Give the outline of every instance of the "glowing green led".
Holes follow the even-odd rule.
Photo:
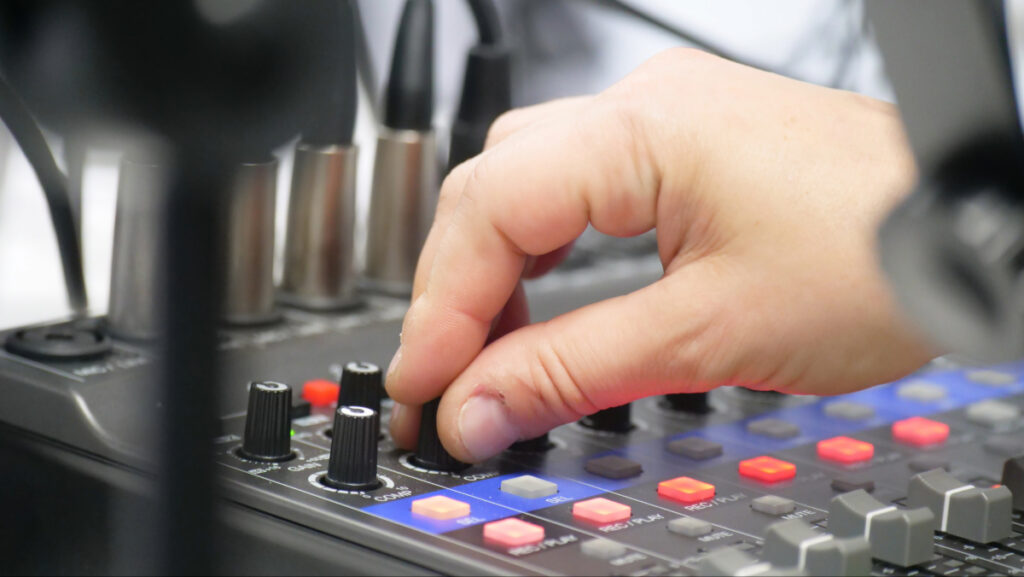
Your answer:
[[[290,431],[290,435],[293,436],[295,435],[295,433],[294,429],[291,429]]]

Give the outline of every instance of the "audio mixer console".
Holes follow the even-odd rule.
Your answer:
[[[794,397],[736,389],[646,399],[557,428],[545,439],[523,442],[488,462],[468,467],[447,457],[430,428],[429,408],[419,448],[412,453],[396,449],[385,433],[390,401],[379,396],[379,369],[395,348],[404,305],[397,299],[370,297],[361,311],[325,315],[286,309],[278,324],[224,332],[221,347],[224,363],[221,434],[211,442],[226,505],[258,518],[270,536],[242,544],[248,556],[298,530],[320,549],[343,551],[319,570],[342,572],[481,574],[705,575],[844,574],[913,575],[1024,574],[1024,364],[979,368],[939,362],[899,382],[835,398]],[[130,475],[146,468],[145,450],[151,419],[146,375],[155,362],[145,345],[95,338],[88,326],[76,325],[6,333],[8,349],[0,354],[1,421],[27,440]],[[661,273],[656,259],[608,258],[554,273],[528,289],[536,318],[542,318],[649,283]],[[50,342],[43,349],[10,347],[17,339]]]

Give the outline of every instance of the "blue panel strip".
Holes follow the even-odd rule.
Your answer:
[[[540,474],[523,473],[500,476],[460,486],[451,490],[481,499],[521,512],[527,512],[561,503],[585,499],[605,492],[597,487],[589,486],[556,476]],[[526,474],[531,474],[536,477],[558,484],[558,490],[556,494],[546,497],[534,499],[528,499],[500,491],[500,485],[503,480],[515,478]]]
[[[555,505],[593,497],[607,491],[617,491],[640,483],[680,476],[682,470],[696,470],[812,443],[822,439],[883,426],[900,419],[957,409],[978,401],[1007,396],[1024,392],[1024,361],[991,368],[1016,375],[1016,382],[1003,386],[987,386],[969,381],[964,370],[942,371],[916,375],[905,380],[800,406],[784,408],[740,421],[712,426],[662,439],[640,442],[625,448],[547,464],[547,469],[557,474],[533,474],[560,486],[557,494],[539,499],[527,499],[499,491],[501,482],[527,473],[504,475],[432,493],[367,507],[364,511],[389,520],[434,534],[443,533]],[[461,519],[438,521],[411,514],[411,501],[441,495],[471,503],[471,516]],[[638,477],[620,480],[607,479],[585,472],[585,460],[606,455],[617,455],[640,462],[645,472]],[[694,461],[671,453],[664,448],[669,441],[687,437],[699,437],[723,444],[724,455],[703,461]],[[769,417],[783,419],[800,426],[801,434],[793,439],[776,439],[748,433],[745,428],[749,421]],[[947,397],[936,402],[923,403],[901,398],[898,394],[899,386],[915,380],[920,380],[946,387]],[[829,417],[823,412],[826,404],[842,400],[858,402],[874,407],[876,416],[864,421],[847,421]]]
[[[469,498],[462,494],[447,489],[440,491],[366,507],[363,511],[394,522],[434,534],[444,533],[466,527],[514,516],[518,512],[482,500]],[[436,520],[413,514],[411,510],[412,502],[421,499],[433,497],[440,495],[469,503],[472,511],[468,517],[449,520]]]

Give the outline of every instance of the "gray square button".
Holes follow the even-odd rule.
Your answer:
[[[765,495],[751,501],[751,508],[755,511],[771,515],[778,516],[784,515],[790,513],[795,510],[796,503],[790,499],[774,495]]]
[[[994,428],[1009,424],[1017,420],[1020,416],[1020,409],[1014,405],[1005,402],[994,400],[987,400],[975,403],[967,407],[966,414],[967,419],[977,424]]]
[[[668,530],[673,533],[689,537],[697,537],[705,535],[711,532],[713,528],[712,524],[706,521],[690,517],[682,517],[671,520],[668,524]]]
[[[502,492],[529,499],[535,499],[549,496],[557,493],[559,487],[555,483],[529,475],[525,475],[514,478],[503,480],[500,486]]]
[[[687,437],[669,442],[666,447],[669,452],[695,460],[704,460],[723,455],[723,448],[721,444],[698,437]]]
[[[800,430],[798,426],[790,422],[775,418],[766,418],[752,421],[747,424],[746,429],[749,433],[779,439],[786,439],[795,437],[800,434]]]
[[[1013,374],[992,370],[975,370],[969,371],[966,375],[967,379],[972,382],[984,385],[996,387],[1006,386],[1014,383],[1018,380]]]
[[[874,408],[866,404],[850,401],[837,401],[828,404],[824,407],[824,411],[827,416],[850,421],[860,421],[872,418],[875,414]]]
[[[935,402],[944,399],[947,395],[947,391],[943,386],[923,381],[913,381],[899,387],[897,394],[900,398],[925,403]]]
[[[608,539],[596,538],[581,543],[581,549],[584,555],[600,559],[607,560],[624,555],[627,551],[626,547],[619,543]]]

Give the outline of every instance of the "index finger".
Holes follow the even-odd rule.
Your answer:
[[[435,250],[432,266],[417,269],[417,276],[426,275],[422,293],[415,299],[404,321],[402,347],[388,380],[388,392],[400,403],[421,404],[439,396],[482,350],[493,321],[505,305],[520,278],[526,258],[551,252],[578,237],[590,222],[602,232],[619,236],[637,235],[654,227],[659,176],[645,149],[646,138],[637,119],[627,107],[597,99],[559,122],[528,127],[479,157]]]

